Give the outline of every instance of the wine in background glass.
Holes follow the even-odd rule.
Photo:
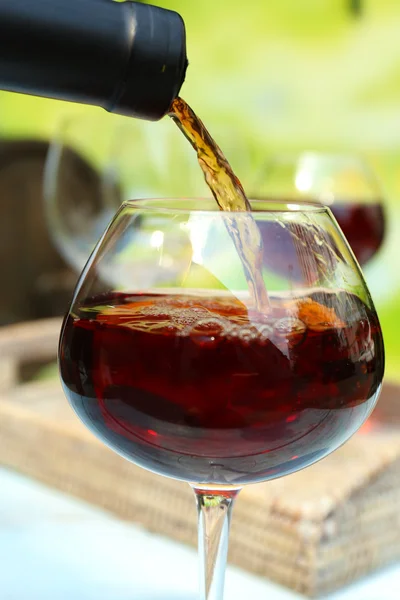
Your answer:
[[[381,247],[385,231],[385,218],[382,192],[373,172],[363,159],[356,155],[332,154],[313,152],[306,152],[299,154],[279,154],[272,157],[262,169],[256,180],[253,197],[281,199],[287,201],[312,200],[319,201],[331,209],[361,266],[365,266]]]
[[[257,264],[269,294],[269,302],[260,309],[250,295],[242,263],[229,230],[233,214],[220,212],[214,200],[145,200],[123,204],[83,271],[61,332],[59,360],[63,388],[75,412],[92,432],[119,454],[152,472],[189,482],[197,496],[202,600],[222,600],[230,518],[234,499],[244,485],[276,478],[309,466],[338,448],[364,423],[377,401],[383,376],[384,354],[380,325],[363,276],[329,210],[318,204],[253,201],[251,214],[267,240],[276,223],[287,236],[274,239],[279,267]],[[248,219],[248,213],[235,212],[235,220]],[[159,273],[149,284],[148,270]]]

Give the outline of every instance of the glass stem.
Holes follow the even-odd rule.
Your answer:
[[[226,491],[216,491],[201,489],[194,487],[197,505],[198,517],[198,540],[200,571],[200,600],[223,600],[225,573],[227,560],[230,522],[234,501],[238,494],[238,489]]]

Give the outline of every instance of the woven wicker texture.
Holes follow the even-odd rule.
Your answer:
[[[400,392],[396,386],[385,384],[379,406],[372,419],[340,450],[314,466],[286,478],[244,489],[236,504],[231,536],[230,561],[245,569],[264,576],[311,597],[320,596],[400,557],[400,518],[397,513],[400,502],[400,411],[396,411]],[[136,521],[148,529],[189,544],[196,544],[196,517],[192,492],[186,484],[154,475],[125,461],[99,442],[78,420],[69,407],[58,382],[18,384],[18,368],[13,365],[13,361],[26,361],[39,336],[42,356],[54,357],[59,321],[48,322],[0,331],[0,364],[7,365],[4,372],[0,369],[0,463],[116,513],[123,518]]]

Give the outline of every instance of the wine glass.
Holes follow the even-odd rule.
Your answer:
[[[222,600],[231,513],[234,501],[243,486],[284,476],[310,465],[334,451],[359,429],[374,407],[380,391],[384,366],[383,340],[377,314],[358,265],[329,209],[318,204],[252,201],[252,213],[222,213],[212,199],[162,199],[125,202],[93,252],[81,276],[60,336],[59,363],[62,385],[69,402],[83,423],[116,453],[155,473],[188,482],[195,492],[198,508],[201,600]],[[268,301],[260,307],[254,304],[240,255],[229,232],[241,230],[240,222],[252,218],[269,240],[269,248],[280,261],[272,267],[257,260],[253,263],[268,290]]]
[[[43,187],[45,214],[50,235],[55,246],[71,267],[80,273],[97,241],[121,204],[122,200],[117,168],[111,159],[115,145],[113,128],[109,125],[105,127],[102,117],[95,115],[78,114],[68,115],[60,122],[54,138],[49,145],[44,171],[44,183]]]
[[[54,137],[50,143],[45,164],[43,190],[45,214],[47,220],[49,233],[55,246],[66,261],[76,272],[80,273],[97,242],[122,202],[134,197],[149,198],[167,194],[174,196],[203,194],[204,186],[201,178],[196,177],[198,165],[188,157],[186,140],[170,142],[176,130],[171,123],[162,121],[153,129],[149,123],[133,120],[127,121],[125,117],[101,112],[89,112],[85,110],[64,115],[59,121]]]
[[[370,166],[359,155],[345,154],[333,154],[317,152],[304,152],[299,154],[278,154],[270,158],[257,177],[254,188],[257,192],[254,196],[264,198],[273,197],[287,200],[316,200],[329,207],[337,220],[361,266],[365,266],[378,251],[383,243],[385,230],[385,219],[382,190]]]

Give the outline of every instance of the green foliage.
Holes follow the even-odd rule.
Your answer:
[[[201,115],[220,143],[246,187],[257,178],[257,171],[269,153],[284,150],[312,149],[363,152],[371,161],[385,185],[391,233],[383,253],[366,272],[382,320],[386,341],[389,374],[398,377],[397,362],[400,356],[400,281],[397,264],[400,212],[398,208],[400,193],[400,128],[399,124],[400,96],[399,58],[393,48],[400,26],[400,4],[394,0],[367,1],[361,18],[354,19],[349,11],[359,12],[358,0],[283,0],[279,2],[244,2],[237,0],[189,2],[185,0],[160,0],[160,5],[180,12],[186,22],[190,65],[182,94]],[[205,188],[194,157],[182,138],[169,122],[155,124],[138,122],[132,127],[130,142],[127,133],[122,136],[124,143],[132,143],[132,162],[125,167],[126,178],[130,180],[133,195],[148,191],[167,196],[205,193]],[[51,137],[61,116],[65,114],[97,115],[106,123],[111,117],[100,109],[80,107],[52,101],[2,93],[0,97],[0,135],[4,137]]]

